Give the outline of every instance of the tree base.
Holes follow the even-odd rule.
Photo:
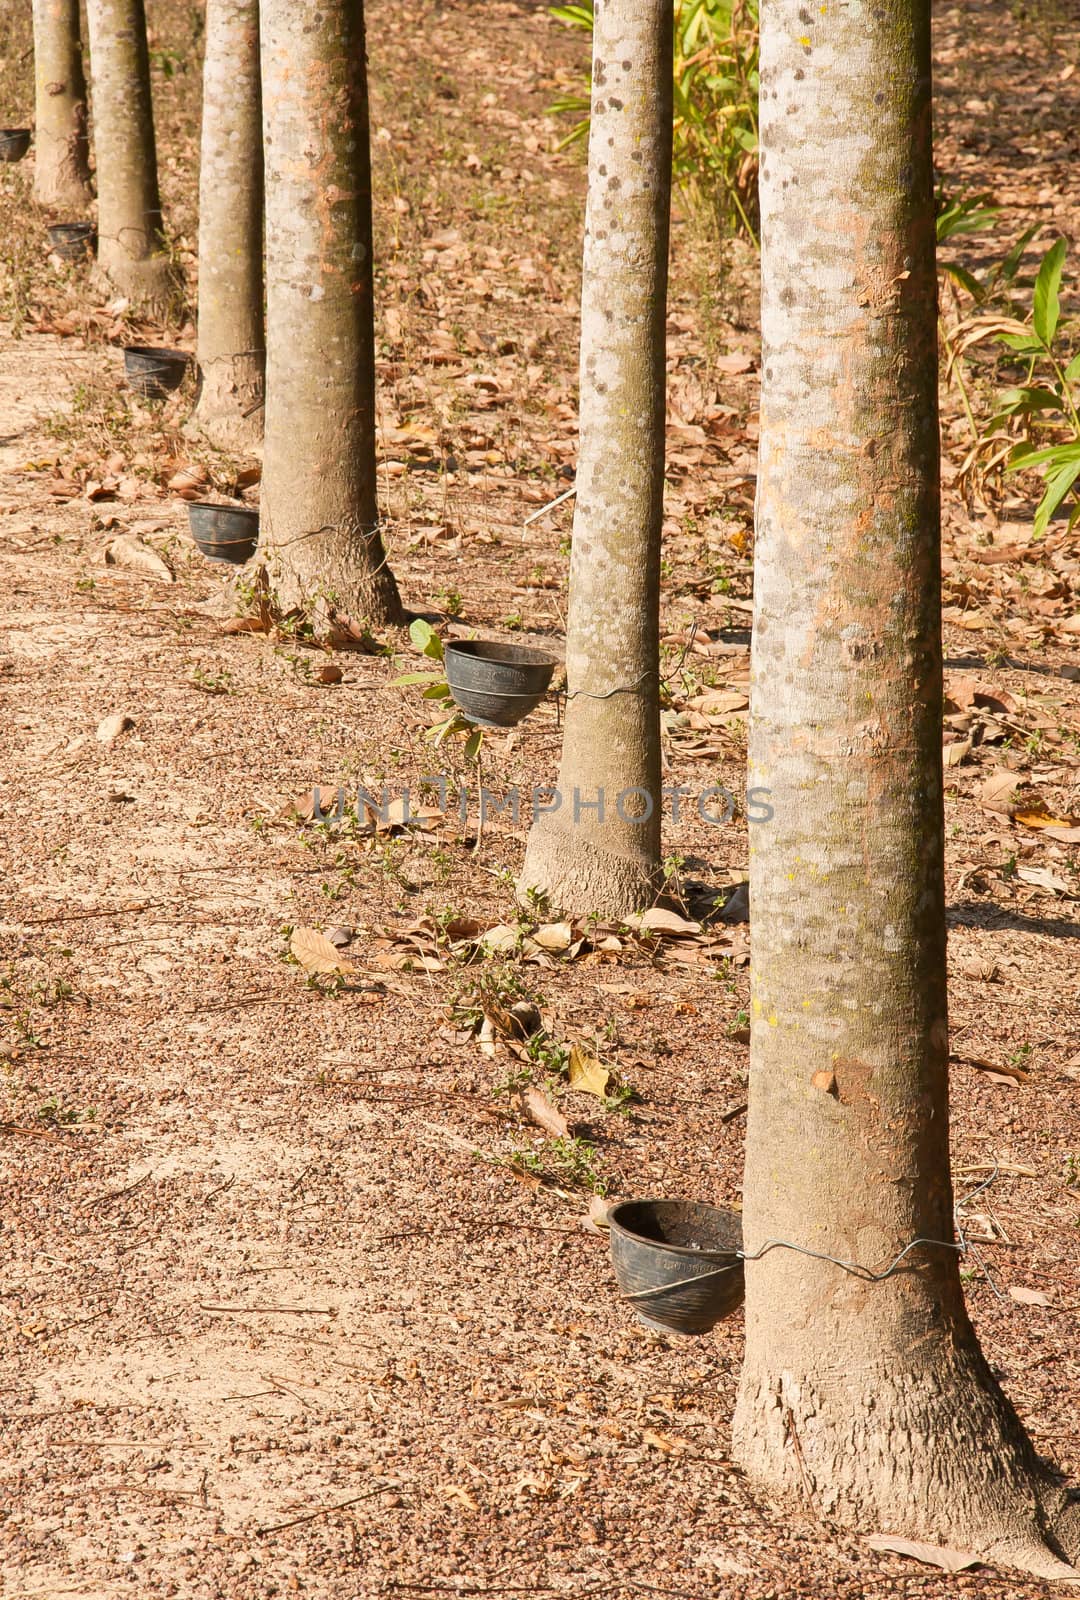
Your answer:
[[[239,355],[200,362],[199,375],[200,384],[195,410],[187,426],[221,449],[238,453],[250,452],[261,443],[263,432],[264,364],[262,356]]]
[[[92,276],[92,283],[103,292],[126,297],[132,305],[160,320],[171,319],[181,306],[183,292],[170,259],[166,255],[157,254],[141,259],[134,259],[123,253],[100,255]]]
[[[38,162],[35,171],[33,198],[37,204],[50,210],[64,213],[66,219],[75,220],[84,213],[93,201],[93,192],[89,179],[82,179],[68,170],[50,171]]]
[[[372,561],[373,550],[361,536],[344,536],[335,531],[320,531],[311,537],[297,536],[294,546],[261,541],[257,557],[265,564],[269,588],[275,604],[283,613],[298,612],[312,619],[331,615],[346,616],[361,625],[383,626],[404,624],[406,616],[394,576],[383,557],[381,543],[377,544],[377,566]],[[294,552],[304,551],[302,563]]]
[[[595,914],[612,920],[647,908],[656,902],[660,879],[659,863],[639,854],[621,854],[601,846],[585,829],[555,815],[540,818],[530,830],[524,864],[515,890],[522,905],[542,895],[550,910],[580,916]]]
[[[821,1351],[834,1360],[808,1373],[790,1348],[772,1359],[770,1372],[744,1371],[733,1426],[733,1456],[753,1484],[768,1497],[796,1501],[828,1521],[948,1546],[994,1564],[1018,1569],[1045,1579],[1080,1579],[1080,1571],[1068,1563],[1080,1554],[1080,1513],[1035,1453],[1020,1423],[977,1349],[947,1344],[919,1351],[916,1367],[901,1355],[872,1362],[863,1354]],[[805,1330],[813,1354],[814,1334]]]

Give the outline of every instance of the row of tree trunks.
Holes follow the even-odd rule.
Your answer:
[[[761,32],[762,386],[749,765],[751,785],[769,791],[773,817],[751,826],[752,1046],[744,1205],[746,1352],[733,1431],[733,1453],[756,1484],[830,1519],[936,1541],[1049,1578],[1077,1578],[1080,1514],[1036,1452],[981,1353],[963,1303],[950,1176],[945,932],[936,316],[929,0],[880,0],[872,11],[769,0]],[[568,708],[559,782],[563,803],[533,826],[520,885],[565,910],[622,915],[654,899],[660,866],[659,566],[663,484],[665,298],[670,194],[672,0],[596,0],[581,340],[581,435],[567,645]],[[376,497],[370,157],[362,6],[329,0],[313,20],[298,0],[261,0],[261,53],[269,339],[262,553],[284,605],[330,606],[381,623],[402,617],[380,538]],[[235,438],[262,393],[257,0],[209,0],[200,259],[203,423]],[[103,268],[113,283],[151,301],[166,289],[142,0],[89,0],[101,197]],[[56,199],[86,199],[84,95],[72,4],[38,0],[39,92],[57,100],[38,181]],[[220,149],[222,126],[236,129],[235,149]]]

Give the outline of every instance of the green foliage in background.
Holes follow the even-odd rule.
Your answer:
[[[1019,380],[999,391],[992,416],[978,426],[965,399],[974,442],[961,471],[961,480],[987,477],[990,472],[1037,470],[1045,482],[1034,516],[1033,537],[1044,537],[1050,520],[1072,494],[1069,530],[1080,517],[1076,486],[1080,473],[1080,353],[1067,338],[1071,324],[1061,316],[1060,291],[1067,251],[1066,240],[1059,238],[1042,256],[1026,316],[1016,299],[1017,271],[1022,253],[1038,226],[1028,229],[1003,261],[979,281],[948,274],[975,298],[975,312],[948,331],[948,369],[956,374],[961,356],[969,360],[978,347],[995,344],[1006,353],[995,364],[995,371],[1010,368]]]
[[[740,233],[757,245],[758,97],[758,0],[675,0],[673,176],[688,205],[726,232]],[[586,138],[589,125],[589,94],[561,96],[551,110],[579,118],[563,145]],[[593,0],[551,7],[554,17],[592,34]]]

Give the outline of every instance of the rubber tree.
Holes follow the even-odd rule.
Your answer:
[[[199,207],[198,365],[200,389],[194,418],[200,430],[222,447],[243,449],[261,437],[265,356],[263,309],[263,185],[258,0],[207,0]]]
[[[166,306],[174,290],[173,270],[165,249],[159,193],[145,17],[143,0],[87,0],[92,78],[92,102],[98,185],[98,274],[105,282],[140,306],[155,309]]]
[[[320,599],[354,618],[381,624],[401,620],[401,604],[379,533],[375,444],[375,389],[370,151],[363,5],[354,0],[263,0],[261,49],[266,183],[267,382],[260,550],[281,603],[307,608]]]
[[[659,583],[664,467],[666,297],[672,137],[672,6],[669,0],[600,0],[595,9],[580,351],[580,433],[566,640],[567,699],[564,737],[556,793],[531,827],[518,894],[540,891],[554,908],[619,916],[654,900],[660,865]]]
[[[835,1521],[929,1540],[1047,1576],[1064,1575],[1078,1535],[1061,1517],[1062,1497],[983,1358],[963,1303],[950,1176],[945,931],[935,247],[931,146],[931,0],[881,0],[873,7],[805,7],[800,0],[770,0],[761,17],[762,378],[749,783],[770,791],[771,819],[751,825],[751,1067],[743,1219],[746,1264],[746,1351],[733,1429],[734,1456],[757,1484]],[[821,1257],[886,1273],[876,1282]]]
[[[79,212],[92,197],[87,130],[87,96],[83,67],[78,0],[33,0],[35,75],[35,154],[34,197],[42,204]]]

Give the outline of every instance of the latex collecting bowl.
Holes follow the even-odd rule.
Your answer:
[[[188,502],[189,525],[193,540],[201,553],[209,559],[229,562],[238,565],[247,561],[256,550],[259,528],[259,512],[256,508],[231,506],[206,502]]]
[[[4,128],[0,130],[0,161],[13,163],[22,160],[27,153],[31,142],[31,129]]]
[[[621,1201],[608,1212],[610,1254],[622,1296],[633,1308],[639,1319],[652,1330],[692,1335],[705,1333],[744,1302],[741,1217],[734,1211],[694,1201],[651,1199]]]
[[[504,728],[514,726],[539,705],[546,693],[556,664],[555,658],[534,648],[489,641],[451,641],[444,646],[444,664],[451,695],[459,708],[471,721],[486,726]]]
[[[57,223],[47,226],[51,249],[63,259],[77,261],[93,254],[96,242],[96,231],[92,222],[81,221],[68,223]]]
[[[150,397],[158,397],[179,387],[192,357],[185,352],[167,347],[149,347],[133,345],[124,348],[125,370],[130,387],[137,393]]]

